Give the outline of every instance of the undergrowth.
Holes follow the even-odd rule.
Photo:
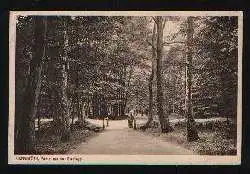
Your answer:
[[[237,135],[236,127],[233,123],[213,121],[215,122],[204,122],[201,126],[201,124],[197,126],[199,136],[199,140],[191,142],[188,142],[186,138],[186,129],[184,123],[176,123],[174,126],[174,131],[167,133],[162,133],[159,127],[154,126],[145,130],[145,133],[151,134],[155,136],[158,136],[167,141],[181,146],[194,151],[196,153],[202,155],[237,155],[237,141],[236,143]]]

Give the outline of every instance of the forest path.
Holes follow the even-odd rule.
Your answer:
[[[146,135],[141,132],[128,128],[127,120],[121,120],[117,121],[109,121],[110,125],[106,130],[93,137],[87,141],[80,144],[75,148],[68,151],[68,154],[127,154],[134,155],[138,154],[151,155],[188,155],[194,154],[193,152],[165,141],[164,141],[158,137],[154,137],[150,135]],[[102,120],[88,120],[96,124],[102,125]]]

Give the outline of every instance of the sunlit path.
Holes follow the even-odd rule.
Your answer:
[[[144,135],[143,133],[127,128],[127,120],[121,120],[117,121],[110,121],[110,126],[103,132],[92,138],[86,142],[84,142],[68,152],[70,154],[143,154],[147,155],[154,154],[163,155],[172,154],[176,155],[193,154],[193,152],[164,141],[159,138],[148,135]],[[102,120],[89,120],[89,121],[97,124],[102,125]]]

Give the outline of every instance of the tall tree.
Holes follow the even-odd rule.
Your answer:
[[[63,49],[60,56],[61,70],[61,94],[60,92],[61,106],[62,111],[61,114],[61,119],[63,127],[62,131],[62,135],[61,139],[62,141],[66,141],[69,140],[70,132],[70,127],[69,118],[70,120],[69,111],[68,90],[68,71],[69,67],[68,54],[68,44],[69,40],[68,36],[67,29],[66,19],[63,18],[62,20],[63,24]]]
[[[46,32],[47,24],[46,17],[34,16],[34,39],[33,48],[32,53],[33,51],[32,58],[30,64],[30,73],[28,77],[28,83],[24,93],[22,105],[22,109],[21,118],[19,121],[19,132],[17,136],[17,143],[15,149],[17,153],[28,154],[34,153],[35,147],[35,118],[37,113],[38,107],[39,98],[41,86],[42,62],[45,56]]]
[[[148,119],[145,125],[140,128],[144,129],[144,130],[148,128],[150,124],[153,120],[153,85],[155,74],[155,66],[156,50],[156,42],[155,44],[156,38],[156,25],[154,22],[154,25],[152,33],[151,42],[148,42],[151,47],[152,54],[151,61],[151,70],[149,79],[148,84],[149,99],[148,112]]]
[[[156,47],[155,41],[156,26],[155,23],[153,28],[152,43],[152,63],[151,72],[149,80],[149,105],[148,116],[148,120],[146,124],[146,127],[148,127],[148,126],[153,119],[153,83],[155,75],[155,62],[156,54],[156,50],[155,45]]]
[[[198,133],[197,131],[195,122],[192,111],[192,69],[192,57],[193,47],[192,49],[193,43],[193,35],[194,31],[193,24],[193,19],[192,17],[188,17],[187,20],[187,49],[186,68],[186,106],[187,104],[186,109],[187,127],[187,140],[190,141],[194,141],[198,139],[199,139]]]
[[[156,54],[157,52],[156,61],[156,70],[157,88],[157,109],[161,127],[162,132],[165,133],[172,131],[172,129],[170,125],[168,116],[164,113],[163,105],[164,101],[162,85],[162,66],[163,48],[163,30],[165,26],[166,22],[166,18],[165,20],[162,16],[159,16],[154,18],[157,28],[157,39]]]

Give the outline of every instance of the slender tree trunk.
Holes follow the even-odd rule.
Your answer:
[[[151,76],[150,74],[149,85],[149,107],[148,116],[148,120],[145,126],[147,128],[149,125],[153,120],[153,87],[152,89],[153,85],[154,73],[154,68],[152,64]]]
[[[62,117],[62,122],[63,126],[61,140],[64,141],[68,141],[70,137],[70,133],[69,114],[69,106],[67,93],[68,81],[68,75],[67,71],[68,65],[68,57],[67,53],[68,45],[68,38],[66,25],[64,20],[64,26],[63,37],[64,41],[63,54],[61,57],[61,66],[62,64],[61,71],[62,78],[61,91],[61,99]]]
[[[193,37],[193,33],[194,33],[192,17],[188,17],[187,22],[188,22],[187,39],[187,46],[188,52],[187,50],[186,69],[186,75],[187,83],[186,81],[187,86],[186,91],[186,97],[187,101],[186,102],[187,106],[186,109],[187,127],[187,140],[190,141],[194,141],[198,139],[199,139],[198,133],[196,127],[195,121],[193,117],[192,110],[192,95],[191,97],[192,91],[192,51]]]
[[[153,82],[155,74],[155,65],[156,51],[155,46],[156,46],[155,42],[156,24],[154,24],[152,39],[151,43],[152,49],[152,61],[151,72],[149,80],[149,87],[148,85],[149,93],[149,105],[148,116],[148,120],[145,125],[145,126],[142,127],[143,130],[144,128],[144,130],[148,128],[150,124],[153,120]]]
[[[163,17],[156,17],[155,21],[157,26],[157,45],[156,50],[157,54],[156,65],[157,69],[156,67],[157,86],[157,107],[159,119],[161,125],[161,129],[163,133],[166,133],[172,131],[172,128],[170,127],[169,120],[167,115],[165,115],[163,107],[164,100],[163,96],[162,81],[162,64],[163,46],[163,33],[164,23]]]
[[[88,112],[88,118],[92,117],[93,115],[93,95],[92,93],[89,97],[89,100],[88,109],[89,107]]]
[[[83,108],[83,103],[84,103],[81,96],[79,97],[80,99],[79,112],[81,119],[82,122],[84,122]]]
[[[37,114],[37,131],[36,136],[39,142],[40,140],[40,124],[41,126],[40,122],[41,124],[41,119],[40,114]]]
[[[101,97],[99,93],[98,95],[98,104],[97,102],[98,110],[98,117],[101,117]]]
[[[126,102],[125,96],[126,92],[126,85],[125,81],[127,73],[126,72],[126,66],[123,66],[122,70],[121,81],[122,81],[121,84],[123,86],[121,90],[121,115],[124,116],[125,116]]]
[[[75,109],[74,104],[72,100],[72,106],[73,104],[72,108],[73,106],[72,110],[73,111],[69,113],[73,114],[71,116],[72,121],[71,119],[71,125],[75,124],[74,123],[74,109],[75,111],[74,107]]]
[[[84,123],[85,121],[85,119],[89,117],[90,113],[89,114],[90,110],[90,98],[91,97],[87,96],[87,104],[85,112],[86,112],[84,119]]]
[[[127,85],[125,85],[124,99],[124,103],[123,108],[124,112],[126,112],[127,103],[129,95],[129,91],[128,93],[131,81],[132,73],[133,70],[131,66],[129,73]],[[126,73],[126,68],[125,71]]]
[[[83,118],[81,112],[81,105],[80,94],[81,93],[77,92],[76,96],[77,100],[76,103],[77,101],[77,115],[78,121],[83,122]],[[79,91],[79,71],[77,71],[76,76],[77,76],[76,81],[76,87],[77,91]]]
[[[91,101],[92,105],[91,108],[92,106],[92,112],[91,116],[94,117],[98,116],[97,115],[96,108],[97,108],[96,101],[96,94],[95,92],[92,96],[92,103]]]
[[[72,96],[71,100],[68,101],[70,101],[69,106],[69,113],[71,116],[71,125],[74,124],[75,117],[74,112],[75,114],[75,99],[76,101],[75,97],[75,93],[73,93]]]
[[[30,63],[30,74],[28,78],[28,84],[24,94],[22,110],[21,117],[19,125],[19,133],[16,141],[15,152],[19,154],[30,154],[34,153],[35,149],[35,120],[37,112],[41,87],[41,83],[42,63],[43,58],[45,55],[46,23],[48,21],[43,17],[35,16],[35,28],[34,35],[35,37],[33,50],[34,54],[33,53],[32,59]]]
[[[86,119],[87,113],[87,104],[85,104],[89,101],[86,101],[86,103],[84,103],[82,107],[82,112],[83,122],[84,124]]]

